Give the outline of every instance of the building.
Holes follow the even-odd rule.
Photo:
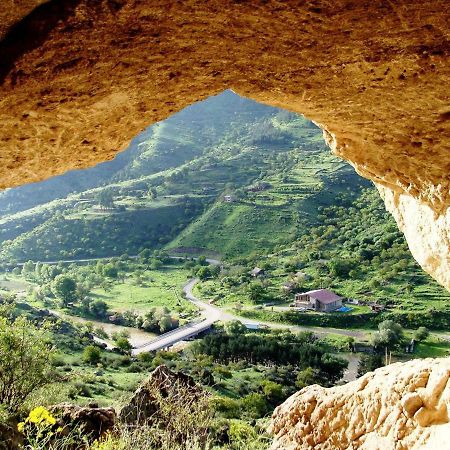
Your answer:
[[[336,310],[342,307],[342,298],[333,292],[329,290],[325,289],[320,289],[296,294],[295,299],[295,305],[299,307],[308,307],[313,309],[317,311],[326,312],[331,312]]]
[[[383,312],[381,311],[385,310],[386,306],[381,304],[374,303],[370,303],[369,305],[372,312]]]
[[[262,277],[266,274],[265,273],[264,269],[258,268],[260,267],[256,267],[249,273],[254,277]]]
[[[223,201],[227,203],[231,203],[234,202],[234,197],[230,195],[227,195],[223,196]]]
[[[282,289],[286,292],[292,292],[296,287],[296,283],[292,282],[285,282],[284,284],[283,282]]]

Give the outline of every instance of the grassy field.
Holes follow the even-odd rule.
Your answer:
[[[179,266],[169,266],[162,269],[145,271],[142,276],[143,284],[137,286],[132,277],[127,278],[123,284],[121,283],[114,284],[110,290],[106,290],[102,288],[93,289],[92,293],[93,297],[98,298],[105,301],[112,310],[119,311],[131,310],[140,312],[144,312],[155,307],[166,307],[170,310],[187,312],[196,310],[191,303],[183,299],[181,295],[183,286],[186,282],[188,278],[188,271]]]
[[[431,357],[435,358],[440,357],[446,357],[450,356],[450,341],[442,339],[435,335],[428,338],[424,341],[417,344],[413,354],[413,358],[426,358]]]

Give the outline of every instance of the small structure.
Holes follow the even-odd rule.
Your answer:
[[[265,270],[258,267],[256,267],[249,273],[254,277],[261,277],[265,276]]]
[[[227,195],[223,196],[223,201],[227,203],[231,203],[234,202],[234,197],[230,195]]]
[[[295,299],[295,303],[297,307],[308,307],[312,308],[317,311],[326,312],[331,312],[336,310],[342,307],[342,298],[333,292],[329,290],[325,289],[321,289],[317,290],[314,290],[302,293],[296,294]]]
[[[370,303],[372,304],[369,304],[371,311],[376,312],[378,313],[384,311],[386,307],[385,305],[374,303]]]
[[[348,304],[357,305],[359,305],[359,300],[350,298],[348,298],[347,301]]]
[[[296,285],[294,282],[284,282],[282,286],[283,291],[288,292],[288,293],[293,291],[295,289]]]

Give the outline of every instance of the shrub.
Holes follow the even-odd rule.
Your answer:
[[[21,317],[12,322],[0,317],[0,403],[4,404],[10,412],[15,413],[31,393],[40,387],[52,382],[54,378],[52,374],[52,359],[54,352],[53,348],[47,341],[47,327],[37,328],[25,318]]]
[[[100,349],[96,346],[92,345],[89,345],[84,349],[83,354],[83,361],[89,364],[94,364],[92,365],[99,363],[101,358],[101,353]]]

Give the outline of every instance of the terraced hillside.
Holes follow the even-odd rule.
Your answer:
[[[291,241],[301,234],[303,225],[315,223],[318,206],[333,203],[335,196],[345,189],[358,190],[367,183],[357,176],[351,167],[330,154],[322,139],[320,130],[303,117],[255,103],[228,92],[190,107],[162,123],[152,126],[132,142],[129,149],[112,161],[85,171],[73,172],[39,184],[6,191],[0,195],[0,210],[6,213],[1,217],[0,256],[4,261],[47,260],[108,256],[125,253],[134,254],[145,248],[176,247],[202,247],[226,257],[272,250]],[[105,196],[110,199],[110,204],[101,204]],[[13,208],[13,202],[22,206]]]

